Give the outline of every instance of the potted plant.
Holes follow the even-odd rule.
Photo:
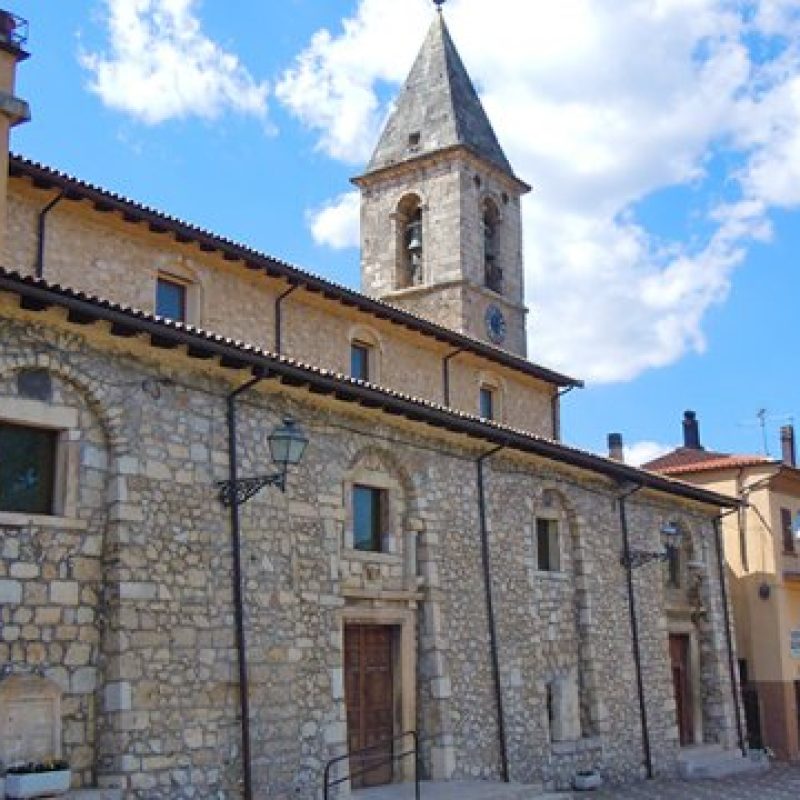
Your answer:
[[[572,787],[578,791],[589,791],[602,787],[602,778],[597,770],[591,769],[589,770],[580,770],[573,776]]]
[[[5,790],[5,797],[11,800],[23,800],[27,798],[33,798],[53,796],[64,794],[70,789],[71,771],[67,762],[61,759],[50,758],[39,762],[30,762],[9,766],[6,771]]]

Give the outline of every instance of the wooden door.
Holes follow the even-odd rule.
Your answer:
[[[367,753],[350,756],[350,775],[369,769],[366,773],[352,779],[352,787],[383,785],[393,780],[392,749],[391,739],[394,734],[394,695],[392,661],[392,628],[388,626],[353,625],[345,627],[345,694],[347,714],[349,753],[356,753],[366,748],[377,748]]]
[[[694,715],[692,685],[689,656],[690,652],[689,635],[669,635],[670,656],[678,724],[680,745],[684,746],[694,744]]]

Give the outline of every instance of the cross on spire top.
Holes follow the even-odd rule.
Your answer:
[[[433,0],[433,1],[436,6],[438,11],[441,12],[443,4],[447,1],[445,0]]]

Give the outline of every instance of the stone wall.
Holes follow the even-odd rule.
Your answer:
[[[157,275],[164,274],[187,282],[190,323],[273,351],[275,347],[275,301],[288,285],[225,260],[217,254],[203,252],[195,245],[178,243],[171,235],[151,232],[145,226],[128,223],[111,214],[100,214],[88,204],[64,200],[47,217],[45,279],[153,313]],[[347,375],[350,370],[350,341],[360,338],[375,342],[378,367],[372,379],[383,386],[437,403],[443,403],[442,359],[453,350],[452,346],[330,300],[301,290],[286,298],[282,305],[282,353],[302,361]],[[504,384],[505,410],[503,422],[545,436],[552,436],[551,385],[465,352],[451,362],[451,406],[471,414],[477,413],[480,376],[486,372],[496,373]],[[36,257],[38,211],[52,199],[52,193],[31,188],[25,180],[14,179],[9,198],[9,266],[26,274],[33,274]],[[477,328],[469,333],[482,339],[486,297],[479,295],[483,306],[475,309]],[[525,339],[521,323],[510,324],[509,340],[522,347]],[[430,316],[447,324],[432,306]],[[410,311],[425,314],[424,304]]]
[[[241,774],[237,660],[234,638],[229,517],[216,498],[215,482],[228,476],[224,394],[246,377],[136,340],[113,340],[97,327],[75,329],[54,312],[36,315],[0,300],[0,417],[12,420],[20,407],[15,373],[32,366],[49,371],[54,385],[53,403],[77,416],[68,441],[78,443],[73,469],[76,503],[57,518],[16,520],[0,515],[3,536],[0,588],[4,595],[0,652],[12,672],[38,665],[64,688],[65,750],[78,768],[76,784],[122,788],[127,799],[176,800],[193,797],[238,798]],[[441,777],[498,777],[500,765],[480,538],[475,442],[369,411],[337,404],[267,381],[239,402],[239,465],[242,476],[269,471],[267,435],[286,412],[296,416],[311,438],[304,461],[289,474],[287,492],[267,488],[242,508],[242,550],[256,795],[316,797],[324,762],[345,750],[347,734],[343,674],[343,631],[352,622],[393,625],[398,637],[396,676],[402,687],[395,730],[418,726],[423,737],[425,773]],[[579,766],[597,766],[615,780],[640,774],[642,757],[616,493],[618,489],[602,478],[520,455],[502,452],[485,463],[488,519],[501,681],[512,779],[562,785]],[[665,600],[658,564],[635,571],[651,741],[659,773],[673,770],[678,740],[667,649]],[[705,641],[709,740],[731,738],[717,586],[710,571]],[[355,481],[375,483],[390,493],[385,554],[354,552],[348,487]],[[632,544],[652,549],[664,518],[679,512],[697,536],[708,536],[709,522],[697,506],[644,493],[628,499]],[[572,740],[553,742],[547,707],[547,685],[574,676],[579,684]],[[546,575],[535,567],[535,516],[554,515],[561,525],[561,570]]]

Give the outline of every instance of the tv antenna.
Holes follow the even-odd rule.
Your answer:
[[[767,436],[767,422],[780,422],[789,424],[793,424],[793,416],[789,414],[769,414],[767,409],[762,407],[755,412],[756,421],[747,421],[738,423],[743,426],[754,426],[759,427],[761,431],[763,451],[765,456],[770,457],[768,434]]]

